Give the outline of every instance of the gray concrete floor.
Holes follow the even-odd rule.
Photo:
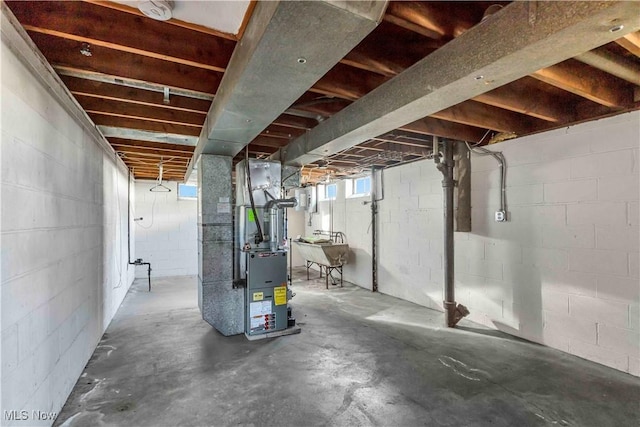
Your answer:
[[[466,322],[457,330],[441,328],[443,315],[410,303],[348,285],[324,290],[324,280],[302,281],[303,269],[296,271],[293,289],[298,295],[290,302],[303,333],[286,337],[250,342],[243,336],[223,337],[202,320],[197,307],[196,278],[155,279],[152,293],[147,293],[145,280],[135,282],[56,421],[56,425],[74,426],[116,425],[121,426],[233,425],[278,426],[335,425],[432,426],[640,426],[640,379],[555,350],[524,341]]]

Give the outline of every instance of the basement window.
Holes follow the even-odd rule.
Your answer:
[[[323,200],[331,200],[336,199],[337,193],[337,185],[335,184],[326,184],[328,185],[324,185],[324,195]]]
[[[369,195],[371,191],[371,176],[358,178],[347,180],[347,197],[360,197]]]
[[[197,186],[193,185],[183,184],[178,184],[178,200],[197,200]]]

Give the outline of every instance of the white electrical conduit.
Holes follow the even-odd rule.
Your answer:
[[[500,172],[500,210],[506,213],[507,208],[506,205],[506,160],[501,152],[495,152],[490,150],[483,147],[470,146],[468,142],[465,143],[468,149],[475,154],[481,156],[485,156],[489,155],[493,157],[499,162]],[[482,142],[482,138],[481,140],[478,144]]]

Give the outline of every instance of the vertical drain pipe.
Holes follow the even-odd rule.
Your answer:
[[[455,147],[453,141],[443,141],[443,158],[440,162],[437,150],[438,146],[438,142],[437,137],[434,137],[434,151],[437,167],[443,175],[442,185],[444,198],[443,202],[444,212],[444,279],[445,283],[444,302],[443,302],[446,315],[446,323],[448,327],[453,327],[465,316],[469,314],[468,310],[464,306],[456,304],[455,297],[454,262],[454,163],[453,155]]]
[[[371,218],[372,252],[372,292],[378,292],[377,257],[377,242],[376,244],[377,236],[376,234],[377,230],[377,196],[376,191],[377,187],[376,168],[374,165],[371,171],[371,187],[370,192],[371,202]]]

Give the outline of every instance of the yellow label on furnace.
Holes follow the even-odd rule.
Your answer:
[[[277,287],[273,288],[274,294],[274,299],[275,305],[285,305],[287,301],[287,291],[286,286],[281,286],[283,287]]]
[[[263,294],[263,292],[256,292],[254,293],[253,294],[253,301],[262,301],[264,297]]]

